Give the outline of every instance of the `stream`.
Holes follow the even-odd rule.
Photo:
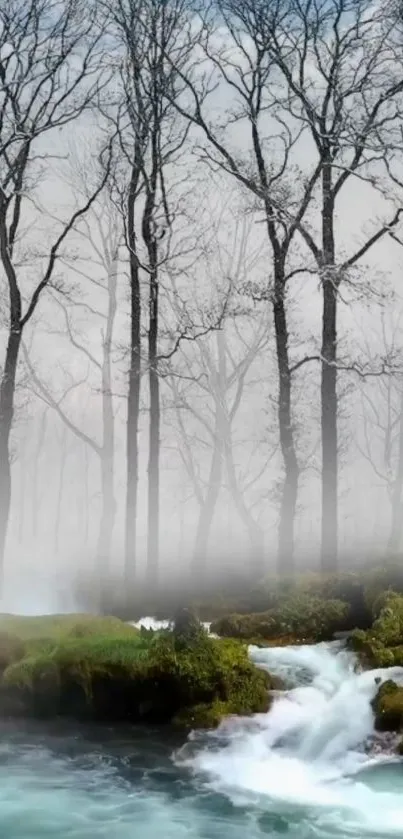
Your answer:
[[[263,837],[298,839],[327,839],[331,837],[401,837],[403,833],[403,761],[394,756],[391,743],[374,735],[371,700],[377,689],[375,677],[392,677],[403,684],[403,669],[356,673],[354,655],[344,650],[340,642],[307,646],[249,650],[255,663],[293,682],[293,689],[277,697],[269,714],[226,721],[217,732],[192,734],[187,741],[168,730],[87,726],[60,723],[0,722],[0,839],[179,839],[256,839]]]

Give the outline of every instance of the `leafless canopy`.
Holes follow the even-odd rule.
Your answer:
[[[40,182],[45,162],[52,158],[51,133],[65,126],[94,105],[101,89],[106,83],[106,77],[100,71],[103,30],[97,19],[95,4],[85,8],[76,0],[5,0],[0,8],[0,255],[9,286],[11,303],[11,319],[23,326],[32,315],[42,290],[50,280],[61,245],[77,219],[94,199],[90,196],[85,205],[75,212],[63,226],[60,234],[56,236],[40,281],[34,290],[24,313],[17,276],[16,248],[24,219],[24,209],[27,198],[33,200],[33,187]]]

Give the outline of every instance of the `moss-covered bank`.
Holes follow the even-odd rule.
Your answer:
[[[372,630],[374,622],[379,616],[382,606],[391,595],[403,595],[403,569],[397,564],[390,563],[369,570],[336,574],[306,573],[287,578],[268,578],[246,596],[235,609],[229,601],[226,615],[222,602],[217,619],[212,622],[212,631],[222,636],[237,638],[253,643],[311,643],[333,639],[335,633],[361,630],[357,637],[361,653],[360,638],[368,640],[367,632]],[[403,646],[403,635],[394,615],[391,623]],[[393,663],[390,655],[384,653],[381,664]],[[384,641],[377,629],[378,645],[385,647]],[[254,606],[246,610],[247,600]]]
[[[114,721],[173,723],[191,727],[216,725],[225,716],[232,714],[249,714],[267,710],[270,700],[269,689],[275,685],[268,674],[254,667],[249,660],[246,647],[235,641],[211,639],[195,621],[177,622],[175,631],[155,633],[137,630],[114,618],[98,618],[85,615],[25,618],[3,615],[0,619],[0,709],[3,713],[31,715],[44,717],[67,716],[79,719]]]
[[[212,623],[211,630],[221,636],[247,640],[251,643],[258,643],[274,640],[278,643],[309,643],[330,640],[337,631],[341,630],[345,627],[349,606],[340,600],[323,599],[302,592],[281,598],[276,607],[265,612],[247,615],[232,614]]]
[[[387,590],[374,599],[372,604],[373,618],[372,626],[367,630],[354,630],[349,640],[349,646],[357,652],[362,662],[371,667],[388,667],[396,665],[403,666],[403,595]]]

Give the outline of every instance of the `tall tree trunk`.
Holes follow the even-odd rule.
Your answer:
[[[117,274],[117,254],[115,254],[108,271],[108,306],[105,335],[103,341],[102,380],[102,415],[103,441],[101,455],[101,484],[102,502],[97,551],[98,564],[102,584],[106,585],[109,568],[112,541],[116,512],[116,504],[114,488],[114,471],[115,440],[111,363],[112,341],[114,324],[117,306],[116,294]]]
[[[398,459],[395,479],[393,484],[393,488],[391,502],[391,527],[387,547],[388,553],[397,554],[399,550],[400,546],[402,531],[402,500],[403,478],[403,392],[402,392],[400,408],[398,444]]]
[[[160,450],[160,412],[159,377],[157,368],[156,351],[157,322],[154,317],[149,337],[149,381],[150,403],[149,444],[148,487],[148,532],[147,555],[147,578],[149,587],[155,587],[158,582],[159,556],[159,529],[160,525],[159,518]],[[155,288],[153,293],[158,298],[158,288]]]
[[[158,344],[159,318],[159,309],[158,248],[155,229],[154,214],[156,202],[157,180],[162,174],[159,146],[160,140],[160,121],[157,86],[158,69],[156,66],[153,81],[153,125],[151,137],[151,156],[152,168],[147,184],[147,191],[142,223],[142,235],[147,249],[149,277],[149,310],[148,355],[149,395],[150,404],[149,417],[148,503],[147,542],[147,563],[146,576],[148,589],[155,590],[158,584],[159,562],[159,494],[160,472],[160,396],[157,348]]]
[[[277,264],[275,272],[275,294],[273,304],[274,323],[279,385],[278,409],[279,436],[284,468],[284,478],[280,508],[278,536],[278,574],[283,575],[290,575],[294,570],[294,536],[295,520],[298,492],[299,470],[295,447],[292,420],[291,388],[292,382],[289,360],[287,322],[285,304],[285,282],[283,265]]]
[[[67,428],[63,424],[60,451],[60,461],[59,482],[57,498],[54,533],[54,548],[55,556],[58,556],[61,524],[62,505],[64,492],[64,483],[67,455]]]
[[[14,403],[17,368],[22,335],[22,328],[19,321],[11,324],[8,339],[4,369],[0,389],[0,591],[2,591],[4,583],[4,573],[5,551],[11,500],[11,470],[9,444],[10,436],[14,414]]]
[[[191,570],[192,574],[192,583],[203,582],[206,574],[207,552],[208,545],[212,524],[217,503],[222,484],[222,478],[223,456],[222,441],[219,433],[218,418],[216,418],[215,440],[210,467],[207,489],[203,503],[200,509],[195,540]]]
[[[89,538],[89,510],[90,506],[89,489],[89,458],[88,445],[83,442],[83,452],[84,492],[84,514],[83,516],[84,532],[83,536],[84,540],[84,545],[87,546]]]
[[[227,474],[230,492],[235,506],[239,516],[248,534],[251,547],[251,568],[258,577],[263,576],[264,570],[264,545],[263,534],[260,527],[254,519],[248,508],[238,483],[233,456],[231,441],[231,433],[229,430],[229,438],[224,447]]]
[[[179,515],[179,528],[178,551],[178,557],[181,564],[184,558],[185,540],[185,493],[183,492],[180,506]]]
[[[279,575],[290,575],[294,570],[294,536],[295,520],[298,492],[299,470],[295,447],[292,420],[292,377],[289,361],[287,320],[285,298],[286,291],[285,262],[291,240],[287,235],[281,244],[277,230],[274,211],[269,198],[271,189],[256,119],[251,122],[253,144],[260,182],[263,191],[268,235],[272,247],[274,267],[274,285],[273,312],[279,385],[278,410],[279,436],[284,468],[284,478],[280,508],[278,536],[277,570]]]
[[[321,546],[321,568],[326,572],[337,570],[338,530],[338,439],[337,416],[338,411],[336,362],[337,356],[337,295],[338,283],[335,275],[334,212],[334,201],[332,193],[332,180],[331,163],[323,167],[322,182],[322,245],[323,257],[322,276],[323,302],[321,364],[321,426],[322,448],[322,523]]]
[[[130,357],[127,416],[127,479],[125,533],[125,580],[126,596],[130,598],[134,590],[136,567],[137,502],[139,457],[138,448],[138,433],[140,402],[141,370],[141,303],[139,265],[136,250],[135,217],[135,207],[141,160],[133,166],[128,200],[127,215],[128,239],[130,274],[130,288],[131,304],[130,317],[131,321],[130,340]]]
[[[20,545],[22,544],[24,539],[25,519],[26,493],[26,487],[27,483],[26,479],[27,475],[26,462],[25,460],[26,456],[26,437],[24,436],[20,444],[20,454],[19,458],[20,470],[20,487],[18,511],[19,512],[18,537]]]
[[[217,333],[218,367],[218,390],[216,408],[217,414],[219,418],[220,432],[230,494],[238,514],[249,536],[252,553],[251,558],[253,567],[259,575],[263,570],[263,534],[250,512],[240,491],[234,462],[232,442],[232,433],[231,424],[226,407],[225,395],[227,384],[227,372],[225,338],[223,333],[220,329]]]
[[[156,261],[150,276],[148,352],[150,413],[149,418],[149,452],[148,475],[148,530],[147,553],[147,584],[150,589],[154,589],[158,583],[159,553],[159,486],[160,478],[159,474],[160,464],[160,401],[157,351],[158,329],[158,282],[156,274]],[[152,247],[153,255],[156,260],[156,253]]]
[[[104,588],[108,588],[108,573],[110,569],[110,564],[112,540],[116,509],[116,504],[114,492],[114,452],[108,448],[104,447],[100,458],[101,478],[101,495],[102,499],[101,506],[100,524],[98,533],[97,556],[97,569],[99,573],[101,585],[101,597]]]
[[[46,430],[46,423],[47,415],[45,410],[41,417],[35,453],[33,473],[32,513],[32,530],[34,539],[37,539],[38,527],[39,500],[38,497],[39,473],[39,467]]]

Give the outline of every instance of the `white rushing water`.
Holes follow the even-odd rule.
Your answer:
[[[166,620],[160,620],[156,618],[148,616],[149,617],[144,617],[137,621],[130,622],[130,624],[137,628],[156,631],[169,628],[172,624],[172,621]],[[204,622],[205,623],[201,623],[210,635],[210,630],[211,622]]]
[[[270,713],[247,720],[230,721],[202,741],[199,734],[176,757],[178,765],[188,766],[205,780],[209,787],[230,797],[234,803],[243,806],[260,803],[270,811],[289,816],[291,812],[310,811],[310,824],[316,827],[310,836],[367,836],[378,837],[403,835],[403,762],[391,754],[376,754],[367,747],[373,731],[373,715],[370,702],[377,690],[376,677],[391,678],[403,683],[403,669],[398,668],[360,673],[355,671],[355,657],[335,644],[264,649],[251,648],[250,653],[254,661],[271,672],[293,680],[297,687],[277,696]]]

